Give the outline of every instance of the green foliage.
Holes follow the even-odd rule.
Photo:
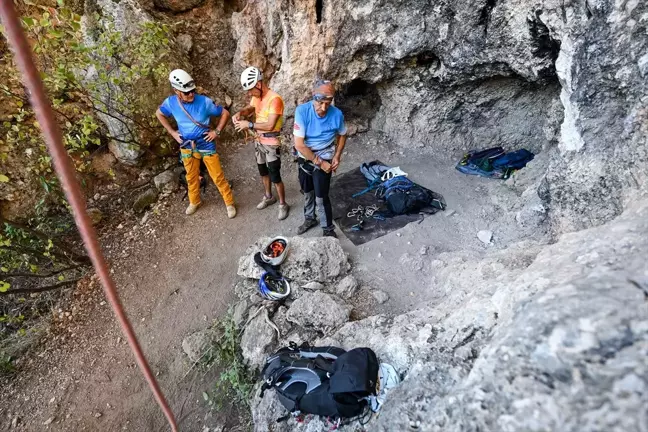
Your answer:
[[[225,318],[216,324],[220,336],[211,351],[213,355],[204,361],[208,366],[216,365],[221,371],[211,394],[205,391],[202,396],[209,406],[221,410],[225,405],[248,406],[248,402],[254,383],[253,375],[244,365],[240,347],[240,331],[236,325],[230,310]]]
[[[97,15],[89,17],[90,31],[83,33],[80,16],[67,6],[67,2],[58,0],[55,7],[42,6],[27,0],[20,0],[23,14],[22,25],[28,37],[47,93],[62,131],[65,145],[79,173],[83,174],[89,166],[91,152],[113,140],[144,149],[157,141],[164,131],[155,121],[154,111],[159,101],[153,96],[156,88],[163,84],[166,91],[166,76],[171,58],[172,34],[166,25],[145,21],[127,34],[122,33],[109,18]],[[11,337],[24,335],[32,320],[51,310],[55,295],[50,289],[73,285],[89,265],[88,259],[80,253],[80,243],[70,246],[73,225],[70,214],[27,93],[24,88],[13,55],[8,52],[0,52],[0,102],[3,108],[0,126],[0,201],[10,196],[12,201],[27,200],[25,219],[19,222],[6,220],[0,215],[0,346]],[[0,371],[13,369],[12,360],[2,354],[0,358]],[[103,124],[108,120],[112,121],[109,129]]]
[[[62,282],[66,280],[67,271],[72,269],[74,274],[81,266],[77,263],[87,261],[87,257],[74,254],[61,244],[59,240],[53,240],[59,235],[67,231],[70,227],[70,221],[66,223],[60,219],[53,220],[49,218],[44,219],[45,223],[37,224],[38,217],[33,219],[35,228],[30,226],[8,221],[0,217],[0,261],[2,265],[0,269],[0,293],[8,292],[16,282],[22,282],[22,285],[35,288],[42,288],[44,283],[55,281]],[[34,283],[35,278],[40,283]]]
[[[93,40],[89,43],[81,28],[81,17],[59,1],[56,8],[36,5],[25,0],[30,15],[22,18],[22,24],[30,39],[47,93],[50,98],[63,132],[65,144],[79,171],[87,170],[90,151],[113,139],[138,148],[146,148],[159,139],[162,133],[155,121],[154,111],[158,101],[151,100],[151,92],[166,76],[171,55],[171,32],[167,25],[144,21],[133,32],[126,34],[120,32],[109,18],[95,15],[91,21]],[[7,63],[0,63],[0,74],[5,77],[0,84],[0,95],[8,99],[9,120],[0,126],[5,139],[0,139],[0,162],[6,163],[10,168],[20,166],[26,173],[0,172],[0,181],[10,192],[31,187],[33,192],[41,185],[48,195],[49,204],[63,205],[61,190],[54,178],[51,161],[42,138],[40,128],[23,87],[12,56],[6,56]],[[100,120],[110,120],[114,125],[108,130]],[[28,182],[17,182],[13,180],[21,177]]]
[[[10,375],[15,372],[15,367],[13,363],[13,358],[5,353],[0,351],[0,377]]]

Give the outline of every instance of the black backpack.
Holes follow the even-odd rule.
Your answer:
[[[425,211],[432,214],[445,209],[445,202],[442,196],[412,181],[408,178],[404,176],[397,176],[382,183],[378,189],[376,195],[381,199],[385,201],[390,212],[394,215],[410,214]]]
[[[292,414],[304,413],[333,418],[352,418],[362,415],[367,407],[366,397],[375,395],[378,378],[379,364],[375,354],[370,348],[356,348],[347,352],[338,347],[311,347],[305,344],[299,347],[291,343],[290,347],[282,348],[268,358],[262,372],[264,383],[260,394],[262,398],[266,389],[276,389],[279,400],[290,414],[279,419],[277,421],[285,420]]]

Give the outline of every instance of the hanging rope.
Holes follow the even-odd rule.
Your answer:
[[[25,85],[29,92],[31,103],[44,136],[57,173],[68,201],[72,208],[75,221],[86,249],[109,302],[142,372],[157,402],[166,416],[173,432],[177,432],[177,426],[173,415],[146,360],[132,327],[123,309],[98,242],[96,233],[86,212],[86,203],[75,176],[75,172],[64,146],[61,131],[57,123],[38,71],[31,54],[31,50],[22,28],[12,0],[0,0],[0,17],[5,28],[8,41],[13,51]]]

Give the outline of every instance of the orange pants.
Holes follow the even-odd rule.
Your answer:
[[[182,159],[186,170],[186,178],[188,186],[188,195],[190,203],[196,205],[201,202],[200,193],[200,182],[199,178],[200,170],[200,159],[202,158],[208,171],[210,176],[217,187],[224,201],[227,206],[234,204],[233,194],[228,182],[225,177],[221,165],[219,155],[215,154],[208,156],[202,156],[199,152],[194,152],[191,157],[186,157]],[[180,149],[183,155],[190,154],[192,150],[184,149]]]

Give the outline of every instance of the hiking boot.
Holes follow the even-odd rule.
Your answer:
[[[323,232],[323,236],[326,237],[332,237],[337,238],[337,235],[335,231],[333,230],[324,230]]]
[[[290,207],[286,204],[280,204],[279,207],[279,211],[278,218],[279,220],[283,220],[287,218],[288,216]]]
[[[196,204],[190,204],[186,209],[185,214],[187,215],[191,215],[195,213],[200,206],[202,204],[200,203]]]
[[[318,224],[317,220],[313,219],[306,219],[304,223],[298,227],[297,232],[298,235],[304,234],[306,232],[310,229],[318,225]]]
[[[269,198],[264,195],[264,196],[261,202],[257,205],[257,209],[261,210],[277,202],[277,198],[273,196]]]
[[[233,205],[229,205],[226,207],[227,211],[227,217],[231,219],[235,217],[237,213],[236,207]]]

